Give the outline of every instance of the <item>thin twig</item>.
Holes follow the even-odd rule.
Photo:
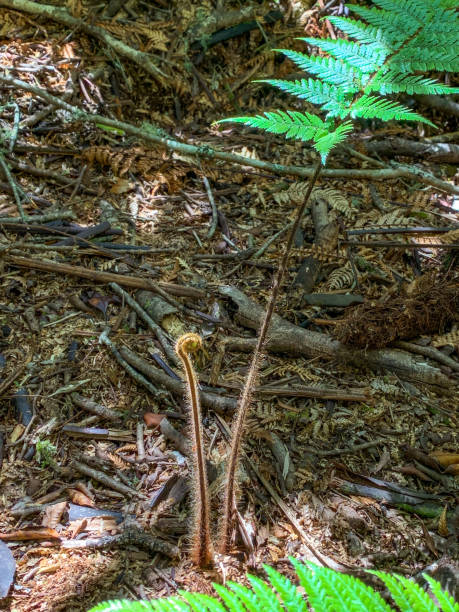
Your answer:
[[[107,328],[99,335],[99,343],[107,345],[112,354],[120,366],[124,368],[129,375],[137,382],[147,388],[150,393],[155,397],[163,394],[155,387],[143,376],[132,367],[120,354],[116,346],[111,341],[108,336],[110,330]]]
[[[211,206],[212,210],[212,218],[211,225],[208,232],[207,238],[210,239],[212,238],[216,230],[218,222],[218,212],[214,197],[208,180],[204,175],[203,180]]]
[[[9,167],[6,161],[2,152],[0,150],[0,164],[2,168],[8,182],[11,187],[21,219],[25,223],[25,213],[22,205],[21,196],[21,192],[24,193],[19,187],[12,175]]]
[[[161,345],[168,359],[173,363],[177,365],[180,363],[176,355],[165,334],[161,328],[148,314],[138,303],[134,298],[133,298],[116,283],[114,282],[109,284],[110,288],[122,298],[137,314],[147,325],[152,332],[154,333]]]

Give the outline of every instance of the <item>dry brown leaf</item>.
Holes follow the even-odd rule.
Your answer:
[[[165,417],[165,415],[163,414],[147,412],[143,414],[144,421],[148,428],[149,427],[158,426]]]
[[[42,526],[52,528],[56,527],[59,524],[67,506],[67,502],[66,501],[55,504],[46,507],[44,515],[42,521]]]
[[[132,190],[133,189],[133,185],[132,181],[123,178],[117,177],[114,183],[110,188],[110,192],[116,194],[122,194]]]
[[[459,464],[459,453],[449,453],[441,451],[435,451],[431,453],[430,452],[430,456],[434,458],[439,464],[445,467],[455,464]]]
[[[71,501],[78,505],[91,507],[95,507],[94,501],[82,492],[75,489],[67,489]]]
[[[445,473],[453,475],[459,475],[459,463],[454,463],[456,464],[451,464],[445,469]]]
[[[10,443],[13,443],[17,441],[22,435],[25,429],[24,425],[21,424],[17,424],[11,433],[10,438]]]
[[[447,506],[445,506],[439,518],[438,527],[438,534],[444,537],[448,537],[449,531],[447,523]]]
[[[27,528],[14,531],[7,534],[0,534],[0,540],[7,541],[16,541],[37,540],[60,539],[60,536],[55,529],[53,529],[46,527],[35,527],[31,528]]]

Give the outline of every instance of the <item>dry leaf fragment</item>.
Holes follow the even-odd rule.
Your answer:
[[[18,541],[37,540],[60,539],[60,536],[56,530],[51,528],[45,527],[34,527],[30,528],[27,528],[14,531],[7,534],[0,534],[0,540],[7,541]]]
[[[451,464],[445,469],[445,473],[448,474],[455,475],[459,475],[459,463],[454,463],[456,464]]]
[[[435,451],[431,453],[430,452],[430,456],[434,458],[439,464],[445,467],[450,465],[459,463],[459,453],[449,453],[441,451]]]
[[[46,507],[44,515],[42,521],[42,526],[51,528],[55,528],[60,522],[65,511],[67,506],[67,502],[63,501]]]
[[[22,435],[25,429],[24,425],[18,423],[14,428],[10,436],[10,443],[15,443]]]
[[[449,531],[447,523],[447,506],[445,506],[439,518],[438,527],[438,533],[443,537],[447,537],[449,533]]]
[[[160,414],[148,412],[146,412],[143,416],[145,424],[148,426],[146,427],[152,427],[160,425],[161,421],[165,418],[165,414]]]
[[[76,489],[68,489],[69,499],[75,504],[82,506],[95,507],[94,501],[89,497],[80,491]]]

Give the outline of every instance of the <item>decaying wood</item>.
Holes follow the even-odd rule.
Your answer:
[[[90,538],[82,540],[68,540],[61,543],[62,548],[71,549],[82,549],[86,548],[95,549],[125,548],[126,546],[133,545],[152,553],[159,552],[169,557],[174,558],[178,557],[179,551],[178,547],[164,540],[154,537],[135,527],[129,526],[120,534],[104,536],[99,538]]]
[[[438,369],[431,366],[424,362],[419,362],[406,352],[394,349],[365,350],[354,350],[323,334],[301,328],[275,315],[272,324],[266,348],[271,351],[309,357],[319,357],[336,359],[345,363],[351,363],[357,366],[375,369],[383,368],[397,373],[401,378],[425,383],[438,385],[446,389],[452,388],[455,383]],[[262,307],[252,301],[244,294],[234,287],[227,286],[219,288],[222,295],[230,298],[238,307],[237,318],[242,325],[254,329],[258,329],[263,313]],[[255,344],[254,340],[240,345],[252,350]]]
[[[328,215],[328,205],[326,201],[320,197],[314,197],[311,207],[311,211],[315,229],[315,234],[314,245],[320,249],[326,249],[328,253],[333,251],[337,244],[339,229],[336,221],[330,221]],[[310,293],[315,285],[319,277],[322,265],[319,257],[311,253],[302,263],[297,274],[295,281],[296,284],[301,286],[305,293]]]
[[[459,145],[447,143],[435,143],[412,141],[407,139],[395,137],[379,140],[371,140],[365,143],[366,153],[377,155],[386,155],[391,157],[399,155],[431,160],[432,162],[453,164],[459,162]]]

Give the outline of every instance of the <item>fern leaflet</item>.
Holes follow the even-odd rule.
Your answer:
[[[316,612],[362,612],[367,609],[376,612],[395,612],[376,591],[355,577],[339,573],[327,568],[319,567],[311,563],[306,565],[292,558],[292,562],[301,586],[305,592],[304,597],[295,585],[287,578],[268,566],[264,566],[270,583],[267,583],[253,576],[248,576],[251,588],[229,581],[226,586],[213,585],[221,599],[197,593],[180,592],[180,597],[175,596],[165,599],[160,599],[149,602],[122,600],[102,603],[91,609],[90,612],[269,612],[308,612],[308,605]],[[403,577],[377,571],[373,571],[385,584],[401,612],[459,612],[459,606],[448,593],[442,590],[440,584],[428,576],[424,576],[442,608],[437,608],[434,602],[418,584]]]

